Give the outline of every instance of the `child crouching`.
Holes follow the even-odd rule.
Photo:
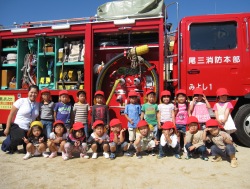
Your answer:
[[[155,147],[156,144],[154,135],[152,131],[150,129],[148,123],[144,120],[140,120],[137,125],[137,129],[139,130],[139,133],[136,134],[136,139],[134,143],[134,146],[136,150],[136,155],[138,159],[141,159],[142,157],[142,151],[150,151],[152,152]]]
[[[53,132],[50,133],[50,135],[49,139],[47,143],[48,143],[48,147],[51,152],[49,158],[53,158],[57,156],[57,152],[62,152],[62,157],[66,156],[65,155],[64,145],[65,145],[67,138],[67,128],[65,126],[63,121],[59,120],[58,120],[54,122],[53,127]]]
[[[187,149],[187,155],[186,159],[187,159],[191,158],[194,153],[196,154],[200,154],[202,159],[206,161],[208,161],[208,159],[206,155],[206,148],[203,139],[203,131],[201,130],[199,130],[199,125],[198,120],[196,117],[192,116],[190,116],[187,121],[188,129],[186,132],[185,140],[184,140],[186,151]]]
[[[85,141],[86,140],[84,132],[84,126],[81,122],[77,122],[73,124],[73,128],[71,129],[68,137],[67,140],[66,144],[64,145],[65,151],[65,156],[63,156],[61,157],[65,160],[67,160],[72,157],[72,152],[80,152],[80,157],[88,159],[89,157],[86,152],[87,152],[87,145]]]
[[[115,159],[117,150],[118,151],[123,151],[125,156],[131,156],[131,154],[125,151],[129,150],[128,149],[128,144],[125,140],[125,133],[123,133],[127,130],[124,128],[122,128],[121,121],[118,119],[112,119],[110,122],[110,131],[111,129],[110,136],[110,142],[109,144],[111,153],[110,154],[110,158],[111,160]]]
[[[23,159],[26,160],[32,157],[33,156],[31,155],[36,156],[43,154],[43,156],[47,158],[48,156],[49,155],[45,153],[46,151],[46,137],[43,133],[43,124],[39,121],[33,121],[30,126],[30,129],[27,136],[29,137],[27,138],[23,137],[24,142],[27,144],[26,147],[27,152]]]
[[[174,155],[177,159],[181,159],[180,155],[180,146],[178,142],[178,138],[176,134],[176,128],[172,121],[166,121],[162,126],[161,125],[162,133],[160,140],[159,151],[158,159],[160,159],[164,157],[166,153],[168,153],[171,149],[174,153]]]
[[[215,144],[211,146],[211,152],[213,156],[215,156],[212,161],[215,162],[217,162],[222,161],[222,157],[226,158],[227,157],[229,156],[231,161],[231,167],[235,168],[236,167],[238,166],[237,160],[235,156],[235,152],[236,152],[234,145],[233,147],[233,142],[231,136],[227,133],[223,131],[221,131],[219,125],[218,121],[211,119],[206,122],[206,129],[204,130],[203,137],[204,141],[212,142]]]
[[[109,140],[109,136],[106,134],[104,122],[100,120],[98,120],[94,122],[92,128],[94,131],[90,136],[87,142],[91,144],[91,148],[93,152],[92,157],[92,159],[96,159],[97,157],[97,152],[99,149],[99,151],[103,150],[103,156],[107,159],[109,159],[109,152],[108,154],[109,147],[109,143],[108,145]]]

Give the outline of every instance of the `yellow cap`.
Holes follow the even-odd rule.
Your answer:
[[[43,130],[43,125],[41,121],[33,121],[30,126],[31,129],[33,126],[38,126],[42,128]]]

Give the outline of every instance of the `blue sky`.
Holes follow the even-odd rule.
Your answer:
[[[30,21],[35,21],[50,20],[70,18],[88,17],[93,16],[96,14],[98,6],[110,0],[45,0],[0,0],[0,24],[6,26],[11,26],[15,22],[19,24]],[[179,20],[185,16],[207,14],[231,13],[242,12],[250,12],[250,0],[186,0],[178,0],[179,6]],[[175,26],[177,22],[176,15],[176,4],[170,6],[168,14],[169,16],[169,22],[173,22]],[[165,5],[174,1],[170,1],[165,0]]]

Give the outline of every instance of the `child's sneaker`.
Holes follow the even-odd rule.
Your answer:
[[[137,160],[138,159],[142,159],[142,156],[140,152],[136,153]]]
[[[200,157],[202,160],[207,161],[208,161],[208,158],[206,157]]]
[[[173,155],[178,159],[181,159],[181,156],[178,154]]]
[[[55,158],[57,156],[57,152],[55,151],[56,152],[52,152],[49,156],[49,158]]]
[[[50,156],[45,152],[42,153],[43,157],[48,158]]]
[[[157,157],[159,159],[160,159],[164,158],[164,155],[159,154]]]
[[[27,152],[25,156],[24,155],[23,159],[26,160],[32,157],[31,153],[29,152]]]
[[[236,168],[238,165],[236,157],[235,159],[234,157],[231,161],[231,167]]]
[[[132,157],[132,153],[128,152],[124,152],[124,156],[131,157]]]
[[[112,160],[114,160],[116,158],[115,153],[110,153],[109,159],[110,158]]]
[[[96,159],[97,157],[97,153],[95,151],[92,155],[92,159]]]
[[[82,158],[89,159],[89,156],[87,154],[81,153],[80,154],[81,159]]]
[[[68,157],[64,155],[63,157],[62,155],[62,159],[66,161],[67,160],[69,160],[69,157]]]
[[[109,153],[107,152],[103,152],[103,156],[107,159],[109,159]]]
[[[218,162],[222,161],[222,160],[221,156],[215,156],[212,160],[212,162]]]

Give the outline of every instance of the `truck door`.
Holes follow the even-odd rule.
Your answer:
[[[181,71],[181,76],[185,78],[186,82],[181,82],[182,88],[186,88],[189,95],[192,95],[192,90],[197,87],[202,88],[207,96],[213,96],[216,94],[216,90],[220,87],[224,87],[230,90],[230,95],[240,90],[240,86],[237,82],[241,79],[240,72],[242,57],[241,36],[237,33],[242,29],[236,18],[227,18],[225,22],[221,17],[217,21],[215,17],[209,19],[205,17],[198,18],[190,17],[194,19],[187,20],[185,28],[185,32],[182,27],[183,41],[183,59]]]

